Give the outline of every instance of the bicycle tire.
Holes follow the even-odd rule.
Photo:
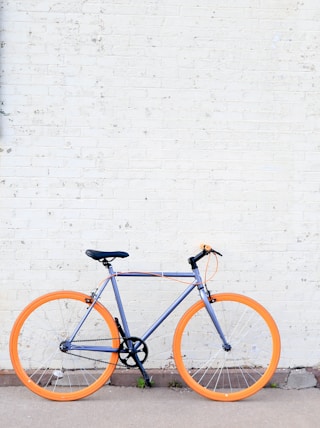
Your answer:
[[[237,401],[248,397],[256,393],[268,383],[275,371],[279,362],[281,345],[279,332],[275,322],[267,310],[253,299],[235,293],[223,293],[211,295],[212,304],[227,341],[231,346],[231,350],[225,351],[222,346],[222,341],[214,326],[202,300],[190,307],[182,317],[176,328],[173,341],[173,353],[177,369],[185,383],[196,392],[207,398],[218,401]]]
[[[18,377],[27,388],[36,394],[47,399],[59,401],[68,401],[81,399],[95,392],[107,382],[115,369],[118,359],[118,352],[68,351],[60,351],[60,344],[66,340],[91,304],[90,296],[75,291],[58,291],[41,296],[29,304],[19,315],[13,327],[10,338],[10,355],[13,367]],[[105,307],[98,302],[96,302],[91,312],[79,331],[75,339],[80,344],[95,345],[104,343],[117,349],[120,345],[118,329],[111,315]]]

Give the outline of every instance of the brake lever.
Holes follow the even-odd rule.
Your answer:
[[[222,257],[223,255],[219,252],[213,249],[210,251],[213,252],[213,253],[218,255]]]
[[[202,248],[207,254],[211,253],[211,252],[216,254],[222,257],[222,254],[219,252],[213,249],[210,245],[204,244],[203,244],[199,247]]]

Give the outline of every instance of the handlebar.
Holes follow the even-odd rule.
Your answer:
[[[194,256],[189,258],[188,261],[192,268],[193,269],[197,268],[197,262],[204,257],[210,254],[211,253],[213,253],[217,255],[222,256],[222,254],[212,248],[211,246],[206,244],[203,244],[199,247],[203,249],[202,250],[201,252]]]

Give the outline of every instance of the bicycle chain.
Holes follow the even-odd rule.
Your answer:
[[[108,364],[117,366],[117,364],[109,363],[111,362],[101,360],[76,354],[69,352],[66,353],[69,355],[70,355],[85,359],[92,361],[94,361]],[[90,339],[84,340],[86,339],[78,340],[73,340],[73,342],[86,342],[105,341],[109,341],[114,340],[111,338],[109,339]]]
[[[84,356],[83,355],[75,354],[71,352],[67,351],[66,353],[69,355],[85,359],[92,361],[104,363],[112,365],[114,365],[117,367],[123,366],[129,367],[121,360],[119,360],[123,363],[121,365],[119,364],[110,363],[110,362],[102,360]],[[74,340],[72,341],[73,343],[86,342],[107,341],[115,340],[112,338],[108,338],[110,339],[84,339]]]
[[[118,364],[114,364],[107,361],[105,361],[98,359],[91,358],[69,352],[66,353],[69,355],[74,356],[85,359],[92,361],[104,363],[112,365],[116,365]]]

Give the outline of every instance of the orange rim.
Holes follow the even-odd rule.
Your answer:
[[[268,327],[272,338],[272,350],[271,359],[268,367],[260,379],[250,387],[237,392],[225,393],[213,391],[206,388],[197,383],[190,374],[185,366],[181,349],[182,339],[185,328],[191,318],[201,309],[205,306],[202,300],[196,303],[186,311],[177,325],[173,341],[173,352],[176,366],[182,378],[188,386],[196,392],[205,397],[213,400],[222,401],[237,401],[248,397],[254,394],[264,387],[271,378],[277,367],[280,357],[281,345],[279,332],[275,322],[269,313],[264,307],[254,300],[245,296],[233,293],[222,293],[211,296],[216,302],[227,301],[231,301],[241,303],[250,307],[256,311],[264,320]]]
[[[63,401],[68,401],[80,399],[92,394],[105,384],[112,374],[115,369],[118,359],[118,352],[112,353],[106,368],[98,379],[90,385],[80,390],[73,392],[57,392],[49,391],[36,384],[28,375],[21,364],[18,351],[18,341],[21,329],[29,316],[40,306],[48,302],[59,299],[70,299],[80,301],[87,305],[86,300],[91,297],[80,292],[68,291],[61,291],[46,294],[38,298],[29,304],[19,315],[13,327],[9,343],[10,351],[10,355],[13,367],[18,377],[24,385],[34,393],[50,400]],[[112,346],[117,349],[120,343],[118,330],[112,316],[104,306],[97,302],[94,307],[104,319],[110,330],[112,337]]]

